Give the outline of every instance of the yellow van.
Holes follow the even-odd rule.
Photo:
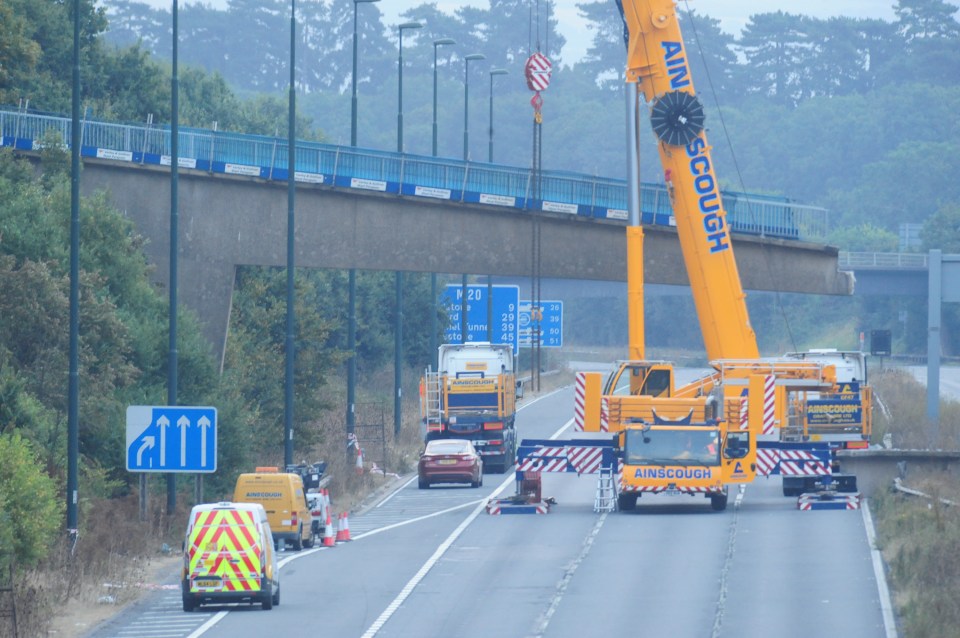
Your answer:
[[[281,472],[275,467],[258,467],[254,473],[244,473],[239,476],[236,483],[233,500],[237,502],[256,503],[262,504],[267,514],[277,548],[283,543],[288,543],[297,551],[314,545],[311,510],[308,504],[302,479],[299,474]]]
[[[187,613],[206,603],[248,602],[254,604],[259,602],[265,611],[280,603],[280,583],[274,548],[274,541],[265,509],[260,504],[222,502],[194,506],[191,511],[183,545],[183,565],[181,573],[182,608]]]

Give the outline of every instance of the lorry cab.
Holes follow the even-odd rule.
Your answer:
[[[239,476],[235,485],[234,502],[257,503],[262,505],[266,512],[277,548],[288,542],[297,551],[314,545],[314,540],[311,509],[307,501],[302,477],[298,473],[282,472],[276,467],[258,467],[254,473],[244,473]]]
[[[182,610],[188,612],[205,603],[232,603],[239,602],[260,603],[265,611],[280,603],[280,586],[272,533],[267,514],[262,505],[254,503],[221,502],[193,506],[189,517],[183,544],[183,563],[181,573]]]

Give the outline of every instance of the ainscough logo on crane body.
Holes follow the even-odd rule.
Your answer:
[[[661,44],[664,50],[664,60],[670,79],[671,88],[675,89],[690,86],[689,71],[681,42],[675,42],[665,41]]]
[[[710,248],[711,253],[726,251],[730,246],[728,241],[725,222],[720,204],[721,202],[709,157],[706,153],[706,144],[703,138],[699,137],[685,147],[687,154],[691,159],[689,165],[690,174],[694,176],[694,187],[699,197],[698,206],[703,218],[703,225]]]

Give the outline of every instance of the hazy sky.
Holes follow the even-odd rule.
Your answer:
[[[800,4],[786,0],[687,0],[680,3],[682,8],[687,5],[698,12],[720,20],[722,28],[729,33],[738,34],[751,14],[782,10],[789,13],[808,15],[821,18],[840,16],[879,18],[890,21],[894,19],[894,0],[806,0]],[[581,57],[589,46],[592,35],[578,15],[577,4],[585,0],[556,0],[556,7],[559,30],[568,42],[562,52],[565,63],[573,63]],[[390,25],[400,23],[399,14],[410,7],[417,6],[428,0],[380,0],[378,7],[384,15],[384,25]],[[457,8],[468,5],[484,8],[490,5],[484,0],[435,0],[440,11],[451,13]],[[138,0],[157,8],[168,8],[172,6],[172,0]],[[225,9],[229,0],[201,0],[206,4]],[[179,0],[181,6],[193,4],[192,0]],[[100,0],[100,4],[109,6],[110,0]],[[613,0],[610,0],[611,10],[615,10]]]

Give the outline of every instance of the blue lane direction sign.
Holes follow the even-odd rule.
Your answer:
[[[444,289],[442,302],[447,309],[450,322],[445,331],[445,339],[447,343],[462,343],[466,341],[489,341],[495,344],[512,344],[515,354],[518,350],[517,314],[519,302],[519,287],[511,285],[492,285],[493,311],[494,323],[492,333],[488,330],[487,317],[488,285],[467,285],[467,318],[468,330],[465,340],[461,332],[461,299],[463,291],[461,285],[451,284]]]
[[[563,347],[563,302],[556,300],[546,301],[541,299],[539,308],[534,308],[530,300],[521,300],[519,306],[518,320],[519,328],[519,347],[531,347],[536,344],[534,333],[536,326],[536,319],[539,318],[539,334],[541,347]]]
[[[126,421],[126,468],[130,472],[195,473],[211,473],[217,470],[217,410],[211,407],[163,406],[128,406]]]

